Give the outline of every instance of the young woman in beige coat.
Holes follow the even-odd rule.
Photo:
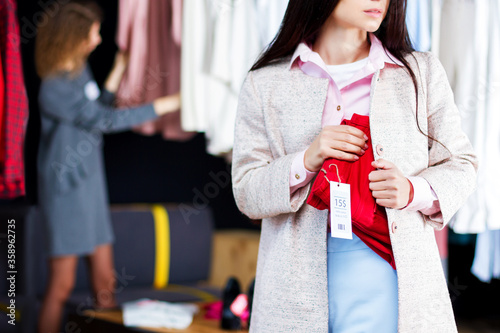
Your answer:
[[[443,228],[474,188],[477,162],[469,141],[461,129],[460,120],[446,76],[440,63],[432,54],[413,52],[404,23],[406,0],[290,0],[281,28],[276,38],[250,71],[241,91],[236,123],[233,162],[233,184],[236,201],[241,211],[253,219],[263,219],[250,332],[457,332],[450,299],[433,231]],[[327,158],[354,162],[370,148],[375,158],[368,182],[377,204],[385,208],[390,239],[396,270],[367,247],[354,234],[352,240],[341,240],[327,235],[328,210],[319,211],[306,203],[314,178]],[[354,114],[369,116],[371,135],[370,147],[360,130],[340,123]],[[334,252],[333,247],[347,250]]]

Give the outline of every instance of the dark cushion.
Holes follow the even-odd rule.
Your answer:
[[[164,290],[154,290],[156,249],[155,220],[151,205],[125,205],[112,207],[111,214],[115,237],[114,250],[115,269],[117,273],[117,299],[119,303],[145,297],[169,301],[201,301],[210,299],[211,295],[219,296],[217,290],[209,289],[205,292],[197,287],[197,283],[208,279],[209,274],[213,228],[212,214],[208,208],[199,209],[185,204],[168,204],[157,208],[168,213],[168,226],[170,238],[165,237],[170,254],[163,253],[168,269],[168,284]],[[47,257],[45,249],[44,230],[37,207],[20,205],[18,206],[0,206],[0,218],[5,221],[9,219],[16,219],[16,264],[18,272],[16,283],[16,305],[22,316],[22,323],[27,329],[22,331],[29,332],[36,324],[37,308],[44,292],[47,280]],[[91,297],[86,266],[82,258],[78,262],[76,287],[68,303],[70,308],[91,304]],[[0,292],[5,296],[8,289],[6,282],[7,263],[4,259],[0,264]],[[0,237],[0,251],[7,253],[7,238]],[[3,223],[0,233],[5,236],[7,223]],[[179,288],[176,284],[185,286]]]

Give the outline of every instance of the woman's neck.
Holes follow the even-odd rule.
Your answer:
[[[320,32],[320,33],[313,46],[313,50],[318,53],[327,65],[337,65],[351,63],[365,58],[369,55],[370,45],[367,35],[367,32],[357,29],[347,29],[337,26],[332,22],[327,21]]]

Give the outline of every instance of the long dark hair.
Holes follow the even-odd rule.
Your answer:
[[[336,7],[340,0],[290,0],[279,31],[274,39],[252,67],[251,71],[259,69],[279,61],[283,58],[292,55],[299,43],[304,41],[311,44],[315,41],[322,27]],[[422,131],[418,121],[418,83],[414,72],[405,57],[414,50],[410,40],[405,20],[406,14],[407,0],[391,0],[387,14],[378,30],[374,34],[390,54],[402,63],[411,77],[415,89],[416,107],[416,122],[419,131],[433,141],[437,142],[449,151],[442,143]]]
[[[251,69],[254,70],[264,67],[277,61],[284,57],[292,55],[299,43],[305,41],[312,44],[315,40],[322,27],[338,4],[340,0],[290,0],[283,19],[280,30],[269,46],[258,59]],[[411,68],[403,57],[414,50],[411,44],[405,22],[406,8],[406,4],[407,0],[391,0],[389,7],[388,12],[380,27],[374,34],[391,54],[404,64],[407,69],[412,73]]]

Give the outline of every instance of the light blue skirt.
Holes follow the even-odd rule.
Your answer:
[[[367,246],[354,233],[352,240],[333,238],[328,233],[328,271],[329,333],[370,333],[374,332],[397,333],[398,311],[398,291],[396,271],[383,259]]]

